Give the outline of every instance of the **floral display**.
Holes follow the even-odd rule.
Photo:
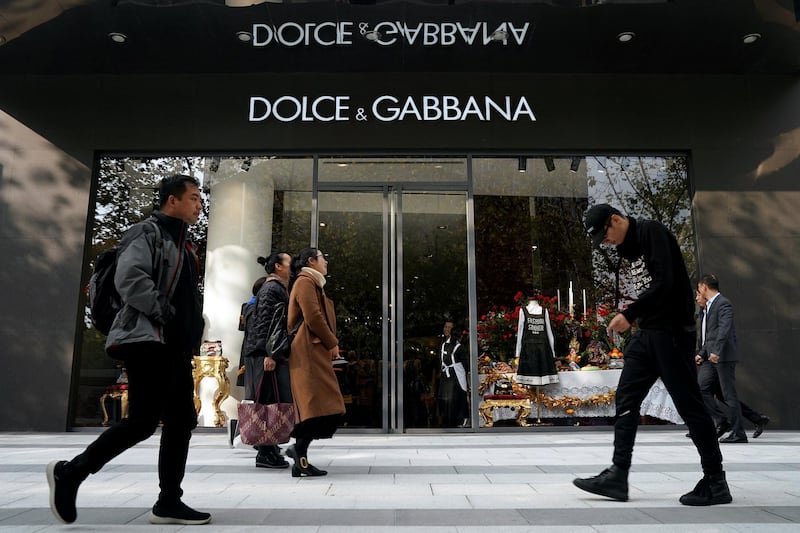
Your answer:
[[[498,362],[510,362],[514,357],[520,309],[524,296],[521,291],[514,296],[515,305],[510,307],[504,306],[494,306],[481,316],[477,324],[477,333],[480,350],[483,355],[490,357],[490,360]]]
[[[602,304],[594,308],[588,308],[583,316],[570,315],[567,311],[561,309],[557,297],[538,296],[540,303],[547,309],[554,338],[555,352],[560,370],[597,369],[607,368],[610,360],[622,358],[622,349],[630,333],[610,337],[607,332],[607,326],[616,313],[610,306]],[[484,374],[496,371],[499,363],[507,364],[511,369],[502,371],[515,371],[516,367],[514,356],[520,310],[527,300],[527,296],[518,291],[513,298],[514,304],[509,306],[494,306],[481,316],[477,326],[478,340],[481,353],[479,360],[479,366]]]

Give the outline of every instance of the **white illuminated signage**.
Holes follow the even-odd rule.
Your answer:
[[[364,22],[340,21],[330,22],[287,22],[277,25],[258,23],[252,25],[252,46],[258,48],[276,44],[288,47],[309,46],[348,46],[353,44],[355,38],[368,40],[382,46],[391,46],[397,44],[412,46],[451,46],[455,45],[484,46],[495,43],[523,45],[530,28],[530,22],[521,23],[505,22],[494,24],[486,22],[426,22],[412,23],[396,21],[383,21],[372,24]]]
[[[375,98],[366,106],[352,105],[350,96],[341,95],[335,96],[328,95],[315,97],[283,95],[276,98],[260,96],[250,96],[248,122],[276,121],[281,122],[365,122],[373,120],[381,122],[413,121],[418,122],[461,121],[476,120],[481,121],[536,122],[535,116],[526,96],[480,97],[473,96],[463,97],[448,95],[402,96],[382,95]]]

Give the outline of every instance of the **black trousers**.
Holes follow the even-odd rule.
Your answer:
[[[736,362],[726,362],[712,363],[708,361],[704,361],[700,368],[698,379],[706,408],[714,419],[717,424],[727,421],[736,436],[745,436],[742,424],[742,408],[735,385],[735,376]],[[720,402],[713,396],[718,392],[720,393]]]
[[[722,458],[715,432],[714,423],[705,409],[697,381],[694,359],[695,332],[663,330],[640,330],[633,334],[624,352],[624,364],[616,395],[616,412],[613,463],[620,468],[629,469],[640,415],[639,410],[642,402],[657,378],[661,378],[679,413],[685,422],[700,456],[704,473],[710,474],[722,472]]]
[[[194,388],[190,358],[159,343],[148,342],[124,345],[119,348],[118,357],[124,361],[128,377],[128,418],[123,419],[100,435],[84,452],[73,459],[72,464],[78,471],[86,474],[98,472],[108,462],[129,448],[153,435],[160,421],[163,422],[160,445],[158,467],[160,490],[159,501],[167,504],[179,501],[183,493],[181,486],[184,475],[191,433],[198,423],[193,400]]]

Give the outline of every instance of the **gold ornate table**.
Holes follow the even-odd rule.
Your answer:
[[[199,414],[201,407],[201,400],[199,394],[199,389],[200,383],[204,377],[213,377],[217,382],[218,386],[213,400],[214,414],[214,426],[222,428],[225,424],[226,418],[220,407],[221,403],[228,397],[230,389],[230,382],[226,374],[226,370],[228,366],[228,360],[222,356],[216,355],[211,355],[207,356],[193,356],[194,397],[195,410]]]
[[[518,399],[486,399],[481,402],[479,406],[479,413],[483,421],[482,427],[493,427],[494,420],[493,413],[495,409],[504,408],[509,408],[516,411],[516,421],[519,426],[526,427],[532,425],[526,421],[531,412],[531,405],[529,400],[525,398]]]
[[[102,426],[106,426],[110,425],[109,420],[109,415],[106,406],[106,400],[119,400],[121,411],[120,418],[123,419],[128,417],[128,389],[117,389],[115,390],[110,390],[106,392],[100,397],[100,401],[103,417]]]

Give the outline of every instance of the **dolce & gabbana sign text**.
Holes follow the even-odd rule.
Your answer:
[[[286,95],[275,97],[251,96],[249,100],[248,122],[276,121],[286,123],[295,122],[366,122],[370,121],[387,122],[409,121],[422,122],[449,122],[475,120],[480,121],[535,122],[536,118],[530,104],[525,96],[470,96],[438,95],[404,96],[385,94],[376,97],[364,105],[353,102],[350,96],[342,95],[304,96]]]
[[[507,22],[496,23],[480,22],[423,22],[413,23],[397,21],[381,21],[376,23],[344,21],[328,22],[286,22],[278,25],[258,23],[252,25],[252,46],[258,48],[276,44],[287,47],[310,46],[314,45],[323,47],[352,45],[355,39],[365,39],[383,46],[390,46],[399,43],[404,45],[443,46],[463,45],[472,46],[484,46],[494,43],[522,45],[526,38],[530,27],[530,22],[519,23]]]

